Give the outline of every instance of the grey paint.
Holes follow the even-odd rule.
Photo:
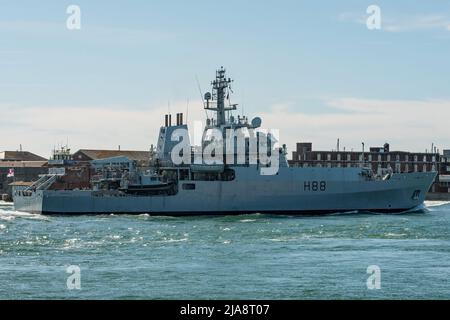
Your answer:
[[[179,181],[179,192],[173,196],[119,196],[114,193],[103,194],[93,191],[58,191],[50,190],[36,191],[30,196],[14,196],[15,209],[20,211],[51,214],[130,213],[166,214],[170,215],[201,214],[247,213],[265,212],[278,213],[297,213],[364,210],[364,211],[379,210],[392,211],[413,209],[423,204],[427,192],[437,173],[414,173],[394,174],[390,180],[367,181],[360,175],[361,169],[355,168],[280,168],[279,174],[274,176],[262,176],[256,167],[236,167],[236,180],[227,182],[217,181]],[[304,191],[304,183],[308,181],[327,181],[327,191]],[[183,190],[182,183],[195,183],[196,190]],[[413,200],[413,193],[419,189],[420,197]]]

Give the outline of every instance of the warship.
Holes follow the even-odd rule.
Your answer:
[[[54,156],[50,162],[49,172],[27,187],[13,191],[14,208],[18,211],[42,214],[140,214],[177,216],[192,215],[264,214],[295,215],[329,214],[339,212],[367,212],[396,213],[414,210],[423,206],[426,195],[436,176],[437,172],[423,172],[405,173],[389,172],[382,175],[376,174],[362,163],[357,167],[290,167],[286,157],[286,146],[279,146],[276,134],[261,129],[262,120],[257,117],[250,121],[244,116],[234,117],[238,106],[230,101],[232,79],[226,77],[226,70],[220,67],[212,84],[212,91],[202,95],[207,118],[198,146],[191,143],[182,114],[177,114],[176,125],[172,125],[171,115],[165,115],[165,122],[160,130],[156,149],[152,147],[148,161],[144,166],[126,157],[116,157],[92,161],[89,165],[89,181],[76,187],[68,187],[61,182],[69,176],[65,165],[73,160],[67,152]]]

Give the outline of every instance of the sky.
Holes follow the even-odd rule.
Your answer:
[[[296,142],[311,141],[315,150],[335,149],[337,138],[347,149],[361,150],[363,141],[366,146],[379,146],[388,141],[394,150],[426,151],[433,143],[440,149],[450,149],[450,0],[378,1],[350,0],[335,1],[267,0],[192,1],[170,0],[86,1],[82,0],[0,1],[0,151],[23,149],[48,157],[55,146],[68,143],[72,149],[114,149],[147,150],[155,143],[166,113],[187,112],[188,123],[205,118],[196,78],[203,92],[208,91],[216,69],[223,66],[235,81],[233,103],[240,103],[238,114],[263,118],[263,128],[280,130],[280,139],[292,152]],[[80,29],[67,29],[67,9],[71,4],[80,7]],[[366,10],[371,4],[380,7],[380,29],[370,30],[365,23],[372,14]]]

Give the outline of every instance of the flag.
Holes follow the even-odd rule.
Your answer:
[[[14,169],[9,169],[8,171],[7,178],[11,178],[14,177]]]

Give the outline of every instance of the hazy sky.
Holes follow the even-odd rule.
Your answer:
[[[315,148],[328,150],[335,147],[337,137],[346,148],[360,149],[362,140],[368,145],[381,145],[387,141],[397,150],[425,151],[433,142],[441,149],[450,147],[450,1],[436,0],[369,1],[353,0],[331,1],[246,1],[240,0],[218,1],[148,1],[79,1],[0,1],[0,150],[17,150],[20,143],[26,149],[48,157],[53,146],[68,140],[72,149],[97,148],[147,149],[154,144],[169,101],[171,113],[186,112],[189,99],[189,121],[205,119],[196,82],[197,76],[204,91],[208,90],[216,68],[224,65],[234,80],[234,103],[240,103],[248,117],[262,116],[264,128],[280,128],[282,141],[288,144],[290,152],[297,141],[312,141]],[[373,4],[381,8],[381,30],[369,30],[366,25],[367,7]],[[67,7],[73,4],[81,8],[81,30],[67,30]]]

